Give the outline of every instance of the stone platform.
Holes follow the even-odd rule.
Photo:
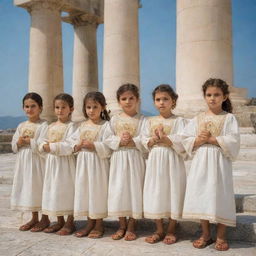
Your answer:
[[[199,224],[195,222],[185,221],[180,222],[177,230],[178,232],[179,240],[175,245],[167,246],[161,242],[153,245],[148,244],[144,242],[144,238],[152,232],[154,228],[153,222],[148,220],[139,221],[137,228],[139,237],[136,241],[130,242],[122,241],[114,241],[109,237],[115,230],[118,224],[116,220],[108,219],[105,222],[106,233],[102,239],[95,240],[87,238],[77,238],[73,236],[64,237],[60,237],[54,234],[35,233],[18,231],[18,227],[30,218],[30,214],[27,213],[23,216],[19,213],[10,210],[10,196],[12,184],[13,173],[12,169],[15,161],[15,154],[0,154],[0,251],[0,255],[49,255],[53,256],[58,255],[97,255],[101,256],[106,255],[155,255],[175,255],[179,256],[192,255],[213,255],[252,256],[256,255],[256,161],[235,161],[234,166],[233,177],[236,196],[237,214],[237,227],[228,229],[227,235],[230,242],[231,249],[226,252],[217,252],[212,245],[202,250],[192,248],[191,241],[200,234],[200,228]],[[85,220],[80,220],[76,222],[77,229],[85,224]],[[215,228],[213,225],[213,238],[215,235]]]

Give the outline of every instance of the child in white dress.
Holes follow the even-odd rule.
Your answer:
[[[144,240],[149,243],[156,243],[164,238],[164,243],[168,244],[172,244],[176,242],[177,238],[175,234],[176,220],[181,218],[182,214],[185,193],[186,175],[184,161],[182,156],[185,152],[181,142],[181,133],[185,124],[185,119],[176,116],[171,112],[175,107],[178,96],[169,85],[162,85],[157,86],[152,94],[155,105],[161,115],[148,118],[142,131],[143,137],[142,141],[145,147],[149,152],[149,157],[147,163],[145,178],[143,198],[144,205],[144,217],[154,219],[156,223],[156,232]],[[163,218],[169,218],[169,223],[166,236],[163,227]]]
[[[194,155],[187,180],[187,186],[184,205],[183,218],[201,220],[202,234],[200,238],[192,243],[195,248],[203,248],[214,242],[210,236],[210,229],[209,222],[217,224],[217,239],[215,245],[215,250],[228,250],[229,247],[225,237],[226,226],[236,226],[236,213],[232,174],[232,160],[238,155],[240,144],[239,127],[236,119],[232,112],[232,106],[229,97],[228,85],[222,79],[208,79],[203,86],[203,91],[204,97],[209,109],[204,113],[200,114],[192,120],[186,127],[184,131],[185,138],[183,144],[189,156]]]
[[[88,236],[90,238],[98,238],[102,237],[104,232],[103,223],[103,218],[107,217],[107,203],[108,187],[109,165],[109,159],[111,155],[111,151],[103,142],[107,122],[110,118],[106,109],[106,101],[103,94],[99,92],[89,92],[85,97],[83,103],[83,112],[87,120],[81,123],[78,129],[71,137],[74,152],[78,153],[77,158],[75,188],[74,211],[74,216],[87,216],[88,220],[86,227],[76,232],[75,235],[78,237]]]
[[[43,189],[42,210],[43,213],[51,216],[57,216],[57,223],[45,229],[43,231],[47,233],[56,232],[60,235],[67,235],[72,233],[75,229],[73,221],[74,192],[75,170],[75,156],[72,154],[73,148],[67,140],[75,131],[75,127],[74,123],[70,121],[72,110],[73,112],[73,97],[67,94],[63,93],[56,96],[54,100],[54,112],[57,117],[57,121],[49,125],[47,130],[40,139],[39,151],[47,153],[46,162],[46,169]],[[65,224],[64,215],[69,215]]]
[[[144,120],[143,116],[137,113],[137,111],[139,100],[139,92],[137,87],[132,84],[123,84],[117,91],[117,100],[123,111],[123,112],[113,116],[110,121],[106,133],[107,139],[104,141],[113,151],[111,158],[110,167],[108,203],[108,215],[110,216],[119,217],[119,224],[120,226],[116,233],[112,235],[112,239],[117,240],[125,237],[125,240],[130,241],[136,239],[135,228],[135,219],[139,219],[142,218],[142,199],[144,178],[145,166],[143,155],[143,148],[140,137],[141,129]],[[127,224],[126,216],[130,217]]]
[[[12,142],[12,151],[17,154],[16,162],[14,170],[14,176],[11,200],[11,208],[15,210],[28,211],[32,211],[32,219],[27,223],[18,228],[22,231],[30,230],[35,232],[45,228],[49,225],[49,220],[47,215],[43,215],[39,223],[38,213],[41,209],[42,203],[42,195],[44,176],[45,159],[41,157],[38,150],[37,141],[42,132],[47,129],[47,122],[39,118],[42,111],[43,105],[41,96],[33,92],[25,95],[23,99],[23,109],[27,116],[28,120],[19,124],[13,137]]]

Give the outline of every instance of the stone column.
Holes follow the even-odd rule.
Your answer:
[[[106,0],[104,8],[104,49],[103,72],[103,92],[106,97],[109,109],[114,113],[120,109],[116,100],[116,91],[123,83],[132,83],[139,86],[140,82],[139,71],[139,52],[138,29],[138,16],[139,0]]]
[[[83,99],[86,94],[91,91],[98,91],[98,72],[97,49],[96,34],[98,23],[96,18],[90,17],[83,19],[83,16],[79,17],[76,17],[71,20],[74,25],[74,44],[73,67],[73,87],[72,92],[74,99],[74,107],[75,109],[71,118],[75,121],[80,121],[84,119],[84,116],[82,111],[83,105]]]
[[[28,10],[31,15],[30,42],[29,65],[29,91],[33,91],[39,93],[43,99],[43,109],[42,117],[50,121],[54,119],[53,108],[53,98],[59,93],[63,92],[63,73],[62,50],[62,41],[61,18],[60,12],[61,4],[61,0],[37,0],[39,1],[34,1],[29,5]]]
[[[176,63],[176,87],[179,97],[177,109],[183,112],[190,111],[199,111],[205,109],[205,104],[203,99],[201,87],[205,80],[209,78],[220,78],[226,81],[229,85],[233,85],[233,71],[232,48],[232,23],[231,0],[195,0],[191,1],[185,0],[179,0],[177,3],[177,40]],[[233,91],[233,86],[230,90]]]

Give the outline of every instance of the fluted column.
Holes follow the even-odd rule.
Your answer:
[[[177,0],[177,40],[176,63],[176,87],[179,95],[178,108],[184,111],[194,110],[196,111],[203,110],[205,106],[204,104],[201,87],[203,83],[209,78],[220,78],[226,81],[228,84],[233,85],[233,68],[232,45],[232,23],[231,0],[195,0],[191,1],[185,0]],[[233,91],[232,86],[230,91]]]
[[[73,67],[73,87],[72,92],[74,99],[74,105],[75,109],[72,118],[75,121],[80,121],[84,119],[84,116],[82,111],[83,105],[83,99],[86,94],[91,91],[98,91],[98,71],[97,50],[97,46],[96,35],[98,23],[96,17],[83,18],[83,16],[79,17],[73,17],[72,22],[74,26],[74,44]]]
[[[109,109],[111,109],[112,113],[118,111],[119,107],[116,100],[116,90],[124,83],[132,83],[139,86],[140,82],[139,69],[139,52],[138,29],[138,16],[139,0],[106,0],[104,7],[104,49],[103,72],[103,92],[106,97]]]
[[[61,18],[60,14],[61,0],[40,0],[36,1],[32,1],[30,5],[27,8],[31,16],[30,41],[29,66],[29,91],[37,92],[43,97],[43,110],[42,117],[48,120],[54,120],[53,107],[53,99],[55,95],[63,91],[63,71],[62,48],[62,41]]]

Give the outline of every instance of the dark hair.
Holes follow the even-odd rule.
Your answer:
[[[178,93],[177,95],[175,91],[174,91],[170,85],[166,84],[162,84],[158,86],[157,86],[152,93],[153,100],[155,100],[155,97],[156,93],[161,92],[165,92],[169,94],[173,101],[173,105],[172,108],[173,110],[176,106],[176,104],[178,97]]]
[[[22,101],[23,105],[24,108],[24,106],[25,100],[30,99],[34,100],[38,105],[41,109],[43,106],[43,102],[42,97],[38,94],[34,92],[29,92],[31,93],[28,93],[24,96]]]
[[[206,90],[210,87],[215,87],[221,89],[221,92],[222,90],[224,96],[227,96],[227,98],[222,104],[222,109],[227,112],[232,113],[233,108],[232,105],[232,104],[229,98],[229,86],[224,80],[215,78],[210,78],[203,84],[202,88],[204,96],[206,95]]]
[[[137,86],[133,84],[129,83],[127,83],[122,85],[121,85],[118,89],[116,93],[116,96],[118,101],[120,100],[120,96],[124,93],[128,91],[131,91],[138,100],[139,98],[139,90]]]
[[[68,94],[64,93],[60,93],[62,94],[58,94],[57,97],[56,95],[53,101],[54,104],[56,100],[61,100],[67,102],[70,108],[73,108],[74,104],[74,101],[72,96]]]
[[[104,109],[101,113],[100,115],[101,119],[109,121],[110,120],[109,113],[105,108],[106,104],[106,100],[104,96],[101,92],[98,92],[94,91],[96,92],[91,92],[87,93],[85,97],[84,96],[83,105],[83,110],[82,108],[85,117],[88,118],[88,116],[86,112],[86,103],[88,100],[92,100],[99,103]]]

